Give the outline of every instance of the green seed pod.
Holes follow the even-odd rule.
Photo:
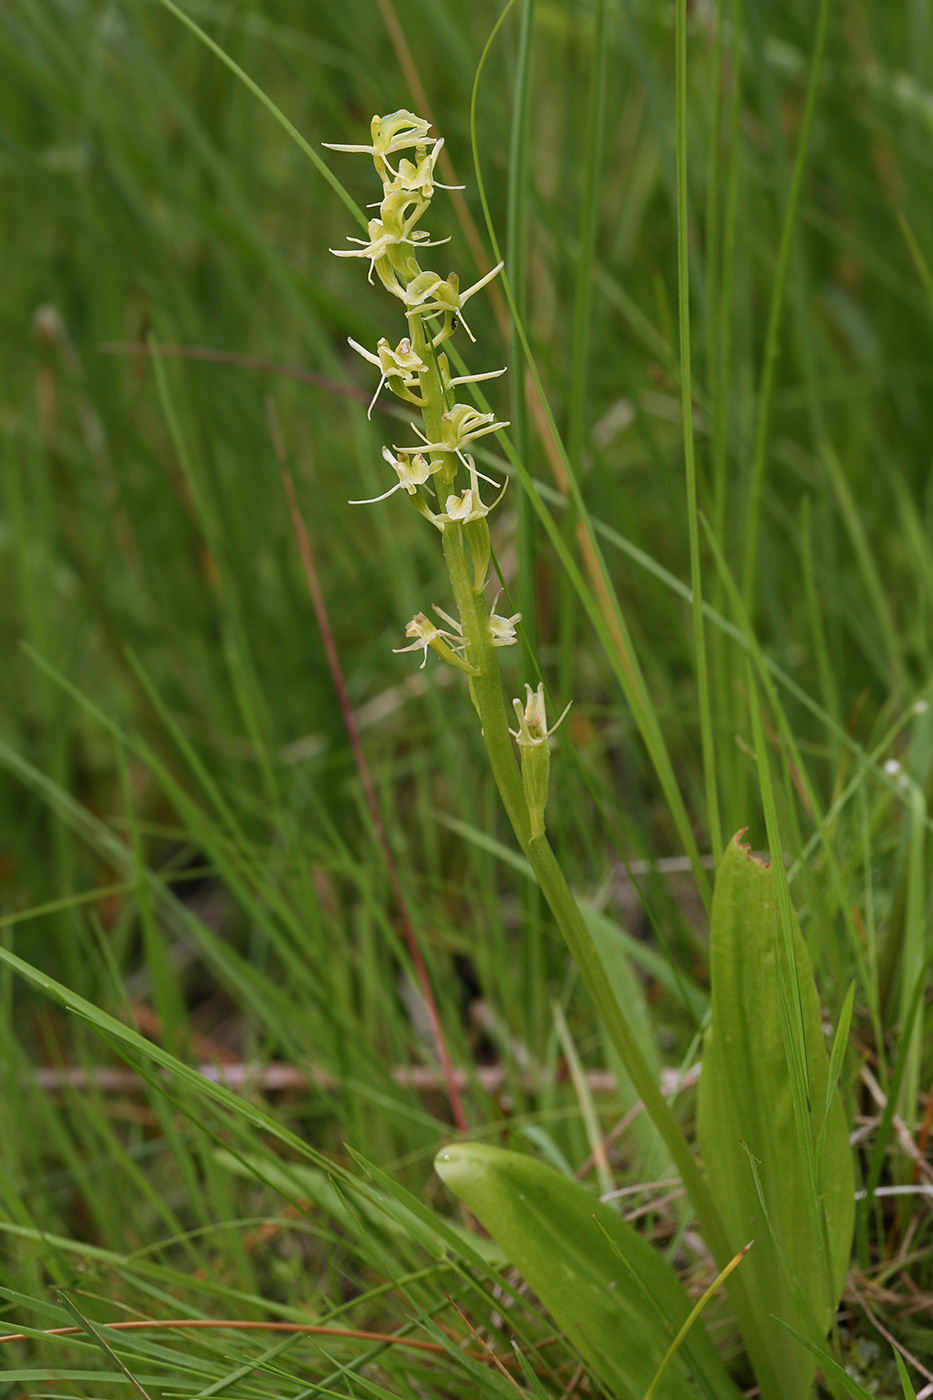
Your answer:
[[[545,810],[549,785],[550,753],[546,742],[529,747],[523,745],[521,749],[521,767],[524,793],[531,826],[531,840],[537,840],[545,836]]]
[[[477,595],[482,594],[486,586],[491,547],[489,529],[485,517],[466,522],[464,529],[472,557],[474,577],[473,584],[474,591]]]
[[[510,731],[519,743],[524,794],[530,822],[530,840],[535,841],[545,836],[545,809],[548,796],[550,757],[547,739],[561,723],[570,707],[569,703],[552,729],[547,728],[543,681],[535,692],[526,684],[526,702],[523,708],[520,698],[513,699],[513,704],[519,725],[519,731]]]

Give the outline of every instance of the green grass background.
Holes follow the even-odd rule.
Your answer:
[[[482,1314],[490,1285],[448,1263],[437,1233],[450,1210],[429,1164],[450,1123],[444,1091],[400,1087],[392,1066],[436,1065],[392,894],[301,567],[269,421],[274,406],[374,785],[455,1064],[474,1076],[465,1100],[472,1129],[577,1168],[591,1149],[579,1100],[560,1074],[559,1001],[585,1066],[604,1066],[600,1037],[556,933],[510,849],[464,686],[394,651],[413,612],[450,603],[436,537],[398,495],[377,508],[346,503],[386,489],[380,446],[409,431],[387,395],[367,422],[372,375],[345,343],[402,335],[397,310],[356,264],[328,256],[358,229],[306,156],[227,67],[156,0],[10,0],[0,15],[0,532],[3,704],[0,710],[0,936],[36,977],[0,968],[0,1260],[11,1331],[60,1323],[59,1286],[90,1316],[286,1318],[389,1331],[410,1323],[448,1349],[418,1379],[396,1349],[365,1380],[363,1343],[173,1336],[121,1341],[124,1359],[158,1392],[303,1395],[313,1379],[331,1390],[504,1387],[504,1378],[468,1367],[430,1320],[451,1292]],[[857,1004],[843,1086],[866,1177],[909,1185],[913,1168],[859,1073],[864,1064],[917,1136],[930,1086],[930,1006],[899,1034],[928,957],[933,390],[933,95],[927,6],[831,3],[811,128],[806,117],[819,17],[807,0],[691,5],[685,126],[677,142],[673,5],[524,2],[499,31],[478,88],[476,138],[491,217],[578,494],[569,497],[521,361],[485,295],[471,302],[470,370],[513,367],[488,389],[574,558],[582,509],[595,532],[698,849],[714,853],[740,825],[765,846],[746,662],[756,666],[791,887],[833,1026],[853,977]],[[541,672],[558,709],[575,700],[553,755],[549,830],[573,887],[605,912],[646,978],[645,1051],[688,1069],[707,990],[705,913],[689,872],[669,877],[642,864],[685,855],[683,832],[608,653],[517,482],[498,517],[493,542],[524,643],[503,658],[510,695]],[[190,0],[182,7],[275,102],[311,144],[366,141],[371,114],[408,106],[434,118],[489,256],[470,147],[470,91],[498,6],[392,0]],[[95,1069],[119,1062],[106,1012],[185,1060],[281,1061],[322,1075],[322,1088],[235,1101],[174,1077],[166,1097],[141,1042],[122,1049],[151,1080],[121,1094],[35,1087],[29,1067]],[[861,1212],[855,1260],[862,1299],[928,1368],[933,1350],[908,1304],[931,1291],[929,1205],[916,1197]],[[57,1368],[67,1394],[95,1394],[115,1365],[93,1342],[7,1344],[5,1395]],[[678,306],[678,190],[686,213],[695,468],[686,473]],[[456,206],[440,192],[428,224],[464,284],[483,272]],[[439,1212],[416,1227],[401,1206],[373,1205],[350,1147]],[[379,193],[367,159],[321,152],[360,206]],[[532,1342],[547,1334],[544,1320],[519,1308],[485,1327]],[[702,577],[707,675],[699,674],[690,578]],[[627,1145],[615,1166],[625,1184],[646,1176],[645,1145]],[[101,1012],[75,1015],[41,990],[49,976]],[[852,1293],[849,1330],[870,1350],[880,1336]],[[506,1090],[492,1098],[472,1073],[483,1062],[504,1064]],[[174,346],[254,358],[250,365],[175,358]],[[558,1347],[545,1363],[548,1393],[573,1374]],[[166,350],[159,362],[122,348],[151,337]],[[612,1097],[598,1101],[605,1129],[620,1116]],[[778,273],[789,208],[787,286]],[[351,1175],[328,1184],[323,1159]]]

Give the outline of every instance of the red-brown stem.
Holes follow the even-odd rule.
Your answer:
[[[451,1061],[426,966],[423,959],[387,835],[346,686],[316,570],[308,535],[298,504],[291,475],[284,463],[280,446],[277,442],[282,468],[283,482],[307,583],[323,641],[329,666],[353,752],[359,779],[386,865],[404,935],[427,1010],[436,1051],[442,1068],[455,1126],[464,1133],[468,1128],[453,1066]]]
[[[302,1324],[278,1321],[225,1319],[196,1319],[184,1318],[161,1320],[122,1320],[97,1324],[110,1330],[133,1331],[172,1329],[221,1329],[265,1331],[327,1336],[401,1346],[435,1354],[446,1354],[444,1344],[390,1334],[324,1325]],[[500,1358],[489,1354],[489,1348],[484,1352],[469,1352],[465,1354],[477,1360],[509,1366],[516,1364],[514,1357]],[[84,1329],[76,1326],[42,1330],[41,1336],[65,1336],[84,1335]],[[36,1333],[24,1334],[11,1334],[0,1336],[0,1343],[30,1340]]]
[[[323,388],[330,394],[349,398],[367,405],[370,400],[370,393],[296,366],[285,364],[262,357],[244,354],[208,347],[160,344],[157,351],[160,357],[200,361],[249,370],[290,379]],[[153,355],[153,348],[148,342],[103,342],[98,345],[98,351],[103,354],[144,357]],[[389,412],[383,404],[376,403],[373,411]]]

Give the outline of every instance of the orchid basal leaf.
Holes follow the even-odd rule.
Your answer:
[[[691,1311],[691,1302],[670,1264],[633,1227],[581,1185],[531,1157],[488,1145],[463,1143],[448,1146],[438,1154],[434,1166],[448,1187],[480,1219],[591,1369],[619,1400],[642,1400],[675,1335]],[[700,1323],[689,1333],[657,1393],[666,1400],[693,1400],[706,1395],[712,1400],[739,1400],[739,1393]]]
[[[811,1145],[799,1139],[781,1010],[777,875],[771,865],[752,855],[736,836],[728,845],[717,876],[711,919],[712,1022],[705,1041],[698,1104],[698,1140],[711,1191],[734,1250],[756,1241],[743,1266],[745,1288],[758,1318],[778,1318],[819,1342],[827,1335],[844,1284],[855,1218],[853,1165],[844,1112],[837,1092],[826,1110],[829,1063],[809,955],[794,917],[793,942],[796,969],[790,973],[790,996],[797,998],[805,1043],[804,1068],[809,1089]],[[732,1300],[748,1344],[763,1400],[804,1400],[811,1392],[816,1362],[783,1327],[743,1327],[743,1302],[737,1291]],[[824,1114],[823,1171],[815,1192],[812,1167]]]

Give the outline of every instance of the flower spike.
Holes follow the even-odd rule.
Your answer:
[[[501,501],[509,483],[482,474],[468,450],[471,444],[510,425],[471,405],[454,402],[456,387],[498,377],[505,369],[453,377],[447,356],[437,350],[462,325],[470,340],[476,339],[464,317],[465,304],[503,270],[501,262],[464,290],[455,271],[444,277],[418,263],[424,249],[438,245],[419,224],[440,184],[435,178],[444,140],[429,136],[429,123],[404,109],[371,120],[371,145],[331,144],[330,149],[370,154],[383,185],[382,197],[367,224],[367,237],[349,237],[351,247],[331,250],[339,257],[367,259],[369,282],[377,277],[389,293],[403,304],[410,332],[393,348],[383,336],[373,352],[351,338],[350,346],[378,370],[379,380],[367,414],[371,414],[384,386],[422,411],[422,421],[411,425],[418,443],[383,448],[383,457],[396,474],[395,484],[375,497],[350,504],[378,503],[403,490],[417,511],[443,534],[451,526],[462,532],[466,551],[457,550],[470,577],[462,580],[476,599],[484,593],[491,550],[487,516]],[[441,626],[419,612],[405,628],[411,643],[399,651],[422,651],[425,665],[428,648],[472,676],[480,673],[466,658],[467,654],[489,660],[491,648],[515,645],[520,614],[503,618],[492,609],[470,607],[471,628],[437,608]],[[491,505],[482,500],[484,482],[496,493]],[[458,461],[467,472],[466,485],[457,483]],[[434,495],[444,506],[429,504]]]

